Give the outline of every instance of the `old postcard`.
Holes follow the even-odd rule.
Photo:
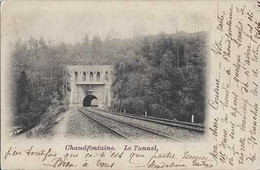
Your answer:
[[[1,3],[1,169],[128,169],[132,170],[157,169],[260,169],[260,150],[259,109],[260,99],[259,89],[260,81],[259,74],[260,60],[260,1],[133,1],[5,1]]]

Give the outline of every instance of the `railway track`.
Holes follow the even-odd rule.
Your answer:
[[[111,131],[115,133],[119,136],[130,141],[132,141],[133,140],[129,137],[125,135],[124,135],[117,130],[111,127],[111,125],[106,125],[105,121],[101,122],[103,121],[98,120],[97,116],[102,117],[102,118],[110,120],[115,123],[117,123],[128,126],[129,127],[133,128],[133,130],[143,131],[143,132],[151,134],[157,136],[157,137],[173,141],[183,142],[185,142],[181,140],[170,136],[168,136],[164,134],[159,133],[152,130],[144,127],[139,127],[141,126],[131,123],[129,123],[122,121],[109,117],[107,117],[95,111],[89,110],[91,109],[81,108],[80,111],[85,115],[91,119],[97,122]],[[89,113],[95,114],[91,116]],[[94,118],[95,116],[97,117],[95,118]],[[88,113],[86,112],[90,112]]]
[[[131,141],[131,139],[130,139],[124,135],[116,131],[108,126],[104,124],[100,121],[90,116],[80,109],[80,112],[85,116],[97,123],[101,125],[103,127],[111,132],[117,136],[122,139],[126,139],[127,141]]]
[[[174,121],[174,120],[165,119],[153,117],[137,116],[135,116],[127,114],[121,114],[112,112],[107,110],[99,109],[95,108],[95,109],[92,108],[90,109],[97,110],[112,114],[124,117],[134,118],[135,119],[142,120],[146,121],[160,124],[169,126],[182,128],[185,129],[199,132],[204,133],[205,131],[205,126],[200,124],[191,123],[187,122]]]

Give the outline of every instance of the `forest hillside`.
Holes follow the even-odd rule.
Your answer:
[[[12,51],[12,58],[13,88],[13,122],[15,126],[29,126],[39,121],[44,113],[51,104],[59,102],[62,105],[66,105],[63,81],[65,65],[98,65],[111,64],[115,66],[115,72],[113,86],[113,105],[112,109],[119,111],[126,110],[126,112],[133,114],[143,114],[147,112],[149,116],[153,116],[184,121],[190,121],[191,115],[195,115],[195,122],[203,123],[205,115],[205,83],[207,35],[205,32],[191,33],[179,32],[176,34],[167,34],[163,33],[156,35],[141,36],[130,39],[120,39],[115,37],[109,36],[102,40],[99,36],[94,36],[91,40],[86,33],[82,41],[75,44],[71,44],[63,43],[55,44],[42,38],[38,40],[33,38],[26,40],[18,39]]]

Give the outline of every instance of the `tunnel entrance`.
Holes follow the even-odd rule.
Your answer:
[[[97,98],[96,96],[92,95],[87,95],[83,100],[83,106],[86,107],[90,107],[90,106],[94,107],[98,107]]]

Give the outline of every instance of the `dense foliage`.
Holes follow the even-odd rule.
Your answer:
[[[195,121],[199,122],[203,122],[204,118],[204,84],[205,80],[204,76],[205,68],[205,33],[188,34],[186,33],[180,33],[172,35],[161,34],[142,37],[138,37],[131,39],[120,39],[108,35],[104,41],[96,35],[92,40],[86,35],[81,42],[74,44],[64,44],[66,43],[54,44],[51,42],[47,42],[42,38],[38,40],[32,38],[26,41],[18,40],[15,45],[12,55],[12,69],[14,85],[13,90],[14,125],[28,126],[36,123],[47,108],[54,102],[58,102],[64,104],[65,91],[63,87],[64,68],[66,65],[107,64],[115,64],[115,76],[113,84],[114,99],[113,102],[113,109],[122,110],[135,114],[143,114],[146,110],[148,115],[181,120],[189,120],[191,114],[196,115]]]
[[[20,40],[17,41],[12,55],[12,69],[14,85],[13,88],[13,97],[14,119],[13,121],[15,125],[25,126],[29,126],[37,123],[40,117],[51,103],[62,99],[62,65],[60,60],[62,53],[58,48],[54,48],[47,45],[43,39],[38,40],[31,39],[31,40],[23,42]]]
[[[170,119],[175,119],[183,121],[191,121],[191,115],[195,115],[195,122],[204,122],[205,108],[204,104],[205,98],[205,48],[205,35],[201,34],[176,36],[169,36],[162,34],[156,39],[153,37],[146,37],[142,40],[141,49],[136,55],[127,57],[116,64],[116,74],[113,86],[113,90],[115,94],[114,107],[118,110],[122,111],[125,110],[130,113],[144,115],[145,111],[150,116],[160,117]]]

